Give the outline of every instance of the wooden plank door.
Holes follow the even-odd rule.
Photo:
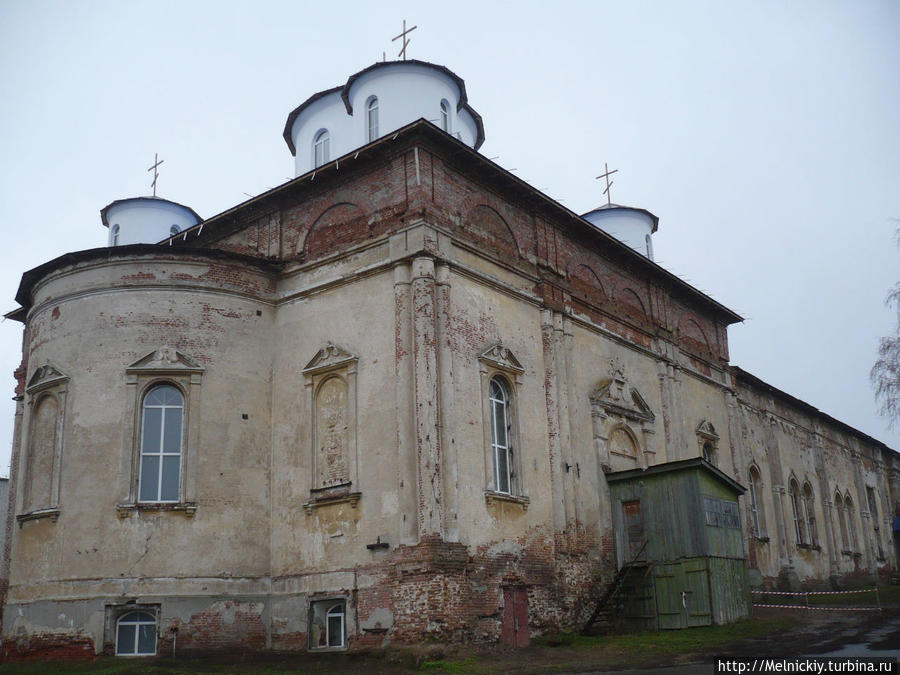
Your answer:
[[[709,577],[706,560],[694,560],[684,562],[685,574],[685,604],[687,626],[703,626],[712,624]]]
[[[654,567],[654,579],[658,621],[660,630],[680,629],[685,627],[684,614],[682,603],[682,591],[684,587],[684,578],[681,564],[659,564]]]
[[[528,624],[527,591],[523,588],[513,588],[509,587],[503,589],[504,595],[504,606],[501,625],[501,637],[503,644],[516,647],[527,647],[530,643],[530,635]]]

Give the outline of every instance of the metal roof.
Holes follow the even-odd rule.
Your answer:
[[[699,468],[707,472],[739,494],[745,494],[746,488],[712,464],[702,458],[699,457],[663,463],[640,469],[636,469],[614,472],[606,474],[607,483],[626,481],[648,476],[687,470],[694,468]]]

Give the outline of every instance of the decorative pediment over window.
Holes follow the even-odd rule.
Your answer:
[[[695,430],[697,437],[701,457],[712,464],[717,464],[717,450],[720,437],[717,433],[713,424],[706,420],[701,420],[698,424]]]
[[[205,368],[192,358],[168,346],[161,346],[130,365],[125,372],[130,374],[177,373],[202,373]]]
[[[37,368],[29,381],[26,392],[30,394],[68,382],[69,378],[62,370],[50,362]]]
[[[311,462],[310,500],[303,505],[308,515],[317,507],[348,503],[355,508],[360,500],[357,447],[357,419],[356,384],[358,357],[339,345],[329,341],[313,357],[302,370],[308,391]]]
[[[718,441],[720,438],[711,422],[704,420],[702,420],[695,429],[697,435],[702,437],[707,440],[714,441]]]
[[[623,364],[617,360],[611,360],[609,365],[611,376],[601,379],[590,398],[594,443],[601,468],[606,472],[638,468],[653,463],[652,457],[655,453],[652,441],[654,431],[655,415],[642,395],[629,381]]]
[[[596,408],[610,415],[619,416],[636,422],[651,423],[655,421],[655,416],[639,391],[628,382],[623,371],[620,367],[614,371],[612,377],[601,380],[591,397],[592,408]]]
[[[524,369],[519,361],[512,351],[505,347],[501,342],[490,347],[481,354],[479,359],[498,369],[517,374],[524,374]]]
[[[309,376],[332,370],[347,368],[355,364],[359,358],[339,345],[329,342],[307,363],[302,371],[304,375]]]

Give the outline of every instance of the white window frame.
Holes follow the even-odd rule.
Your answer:
[[[449,102],[446,99],[442,99],[440,103],[440,126],[442,130],[448,133],[452,133],[451,129],[450,108]]]
[[[491,445],[494,467],[494,488],[498,493],[511,495],[515,472],[512,464],[514,452],[512,441],[512,435],[509,386],[503,377],[496,375],[490,379],[489,388],[489,396],[491,435]],[[502,440],[498,435],[501,427],[504,431]],[[505,471],[500,467],[505,464]]]
[[[126,382],[130,389],[126,398],[126,419],[133,420],[130,428],[123,430],[123,452],[131,458],[130,471],[127,475],[127,484],[122,485],[122,494],[116,508],[119,518],[125,518],[134,511],[147,510],[179,511],[191,518],[196,511],[196,490],[197,450],[201,425],[200,406],[201,385],[204,368],[192,358],[168,346],[161,346],[130,365],[126,370]],[[139,489],[143,424],[144,420],[143,407],[145,396],[151,389],[160,384],[170,384],[179,389],[184,399],[184,409],[182,419],[182,449],[179,500],[175,502],[139,501]]]
[[[314,168],[317,168],[329,162],[330,160],[330,145],[331,135],[328,129],[321,129],[315,135],[313,143],[313,148]]]
[[[120,231],[120,227],[118,224],[114,224],[111,229],[111,246],[117,246],[119,242]]]
[[[485,475],[486,484],[485,495],[488,503],[497,500],[517,503],[526,509],[529,502],[526,492],[523,471],[523,445],[518,413],[518,395],[522,385],[521,378],[524,370],[515,355],[506,347],[499,343],[488,348],[479,356],[482,391]],[[507,436],[505,446],[497,442],[495,410],[499,404],[504,412]],[[501,479],[497,452],[506,452],[509,479],[505,485]],[[508,399],[503,403],[492,396],[492,384],[496,381],[501,384]]]
[[[176,384],[166,381],[155,383],[143,393],[141,409],[141,441],[137,494],[139,503],[177,503],[181,502],[184,448],[186,401],[185,393]],[[178,493],[174,499],[162,499],[163,469],[166,457],[178,457]],[[181,410],[180,416],[179,443],[177,452],[166,452],[164,446],[165,436],[166,410]],[[157,457],[159,466],[157,471],[156,482],[155,499],[142,499],[142,481],[144,477],[144,468],[145,458]],[[161,410],[159,437],[159,447],[147,449],[144,445],[148,409],[157,409]],[[179,405],[157,404],[148,404],[148,399],[153,392],[168,387],[174,389],[179,395],[181,400]]]
[[[152,612],[142,609],[134,609],[120,616],[116,619],[115,642],[115,652],[116,656],[124,656],[128,657],[143,656],[151,656],[156,655],[157,651],[156,649],[159,635],[157,621]],[[120,627],[123,623],[135,626],[134,645],[134,652],[119,652],[119,633]],[[146,626],[151,624],[154,629],[154,648],[152,652],[139,652],[140,626]],[[137,614],[144,614],[153,618],[151,620],[137,620],[131,621],[127,618]]]
[[[326,639],[326,646],[330,648],[342,648],[346,646],[346,607],[344,602],[340,602],[328,608],[325,617]],[[340,644],[331,644],[331,619],[334,617],[340,617]]]
[[[368,100],[366,106],[366,120],[367,142],[370,143],[376,140],[379,136],[379,102],[377,96],[371,96]]]

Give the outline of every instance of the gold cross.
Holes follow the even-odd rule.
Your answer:
[[[414,26],[407,30],[406,26],[406,22],[404,18],[403,23],[403,29],[401,33],[397,36],[392,39],[392,42],[398,39],[402,38],[402,46],[398,56],[402,58],[402,60],[406,60],[406,50],[408,45],[410,41],[406,37],[407,34],[410,33],[418,27]]]
[[[606,187],[603,193],[607,195],[608,202],[608,206],[611,206],[611,201],[610,188],[613,183],[614,182],[609,180],[609,176],[617,172],[617,169],[610,171],[606,162],[604,164],[605,172],[599,176],[596,177],[596,179],[605,178],[606,182]]]
[[[165,160],[158,160],[158,155],[156,152],[154,158],[155,162],[149,169],[148,167],[148,172],[152,170],[154,173],[154,177],[151,186],[153,189],[153,196],[156,197],[156,189],[158,177],[158,173],[157,169]]]

